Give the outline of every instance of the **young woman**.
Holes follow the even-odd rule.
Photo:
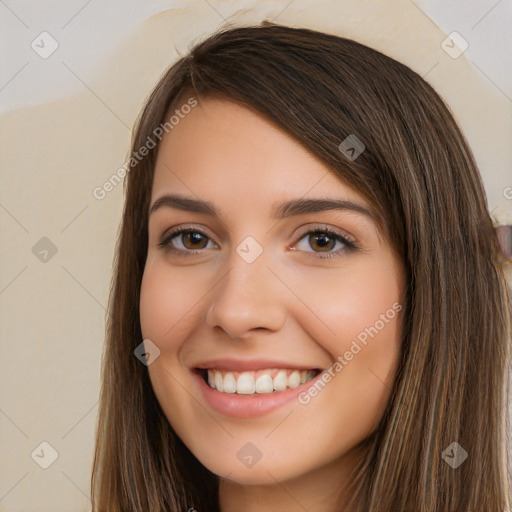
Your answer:
[[[144,106],[134,135],[110,303],[94,469],[91,482],[94,511],[259,511],[506,512],[510,489],[507,468],[507,374],[510,358],[510,296],[503,275],[503,264],[475,160],[458,126],[437,93],[412,70],[375,50],[341,37],[264,23],[260,26],[227,30],[205,40],[166,72]]]

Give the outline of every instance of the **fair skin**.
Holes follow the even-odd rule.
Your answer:
[[[401,316],[392,304],[402,304],[404,268],[372,216],[357,209],[330,209],[275,219],[272,207],[295,199],[340,199],[371,211],[365,199],[279,127],[257,113],[226,100],[209,98],[194,108],[164,138],[158,152],[150,204],[170,193],[212,203],[217,215],[164,205],[150,213],[148,250],[141,288],[140,318],[143,337],[156,345],[161,353],[148,367],[153,390],[173,429],[203,465],[220,477],[220,503],[222,512],[256,512],[335,511],[338,492],[358,460],[358,445],[374,431],[387,401],[398,358]],[[322,369],[321,380],[330,367],[333,375],[306,404],[295,398],[256,417],[237,417],[212,405],[200,390],[202,385],[213,395],[227,395],[207,386],[194,369],[212,358],[233,358],[249,362],[263,359],[281,362],[283,366]],[[263,251],[250,263],[236,249],[250,235]],[[175,253],[158,245],[171,228],[195,229],[193,236],[177,235],[166,241]],[[378,327],[354,355],[345,354],[370,326]],[[331,234],[307,234],[327,228],[358,245],[354,250]],[[254,465],[244,463],[239,451],[245,446],[246,453],[262,457]],[[257,400],[265,395],[244,395],[236,393],[230,397]],[[339,372],[331,369],[340,356],[345,363]],[[254,255],[255,246],[240,246]],[[311,382],[300,387],[308,390]]]

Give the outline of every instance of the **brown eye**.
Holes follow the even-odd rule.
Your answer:
[[[202,249],[206,247],[208,239],[203,234],[196,231],[188,231],[190,232],[185,232],[181,234],[183,246],[188,249]]]
[[[332,250],[336,244],[336,240],[331,236],[325,233],[316,232],[310,234],[308,240],[310,245],[313,249],[321,252],[328,251]]]
[[[358,248],[355,242],[348,238],[348,237],[329,228],[324,228],[320,229],[315,229],[304,233],[295,247],[301,251],[311,254],[319,258],[325,258],[345,255]]]
[[[182,229],[178,230],[175,230],[163,236],[158,245],[168,251],[171,252],[182,255],[190,255],[199,254],[204,249],[216,248],[216,244],[204,233],[196,229]]]

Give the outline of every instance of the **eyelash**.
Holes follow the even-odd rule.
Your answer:
[[[296,244],[308,235],[315,234],[327,234],[331,238],[344,244],[344,247],[335,251],[325,253],[312,251],[312,254],[319,258],[324,259],[340,256],[344,253],[359,249],[359,246],[353,241],[347,237],[327,227],[313,229],[302,234],[295,243]],[[206,249],[192,250],[184,250],[173,247],[171,243],[172,239],[180,235],[190,233],[198,233],[210,240],[212,239],[201,230],[196,228],[179,228],[164,234],[158,246],[169,252],[184,256],[195,256]]]

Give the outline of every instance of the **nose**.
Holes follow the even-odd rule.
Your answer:
[[[252,263],[247,263],[238,254],[234,253],[230,262],[230,269],[213,290],[211,296],[211,302],[208,308],[206,319],[207,324],[213,328],[220,328],[229,336],[234,339],[245,339],[254,335],[257,330],[279,331],[286,321],[286,295],[282,285],[267,265],[264,253]]]

